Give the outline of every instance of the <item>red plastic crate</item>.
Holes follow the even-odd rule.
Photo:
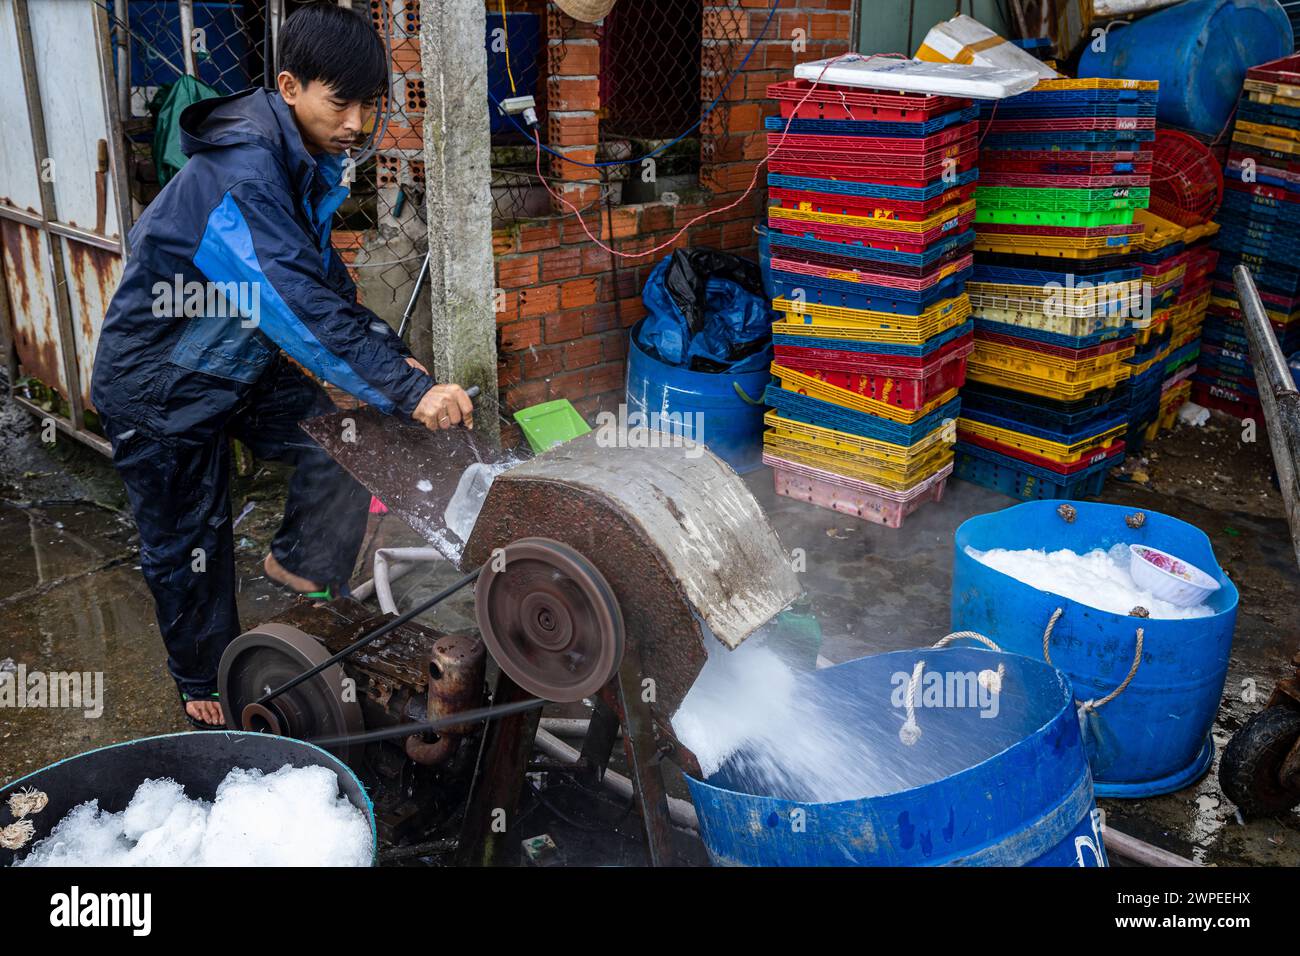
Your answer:
[[[986,186],[1024,187],[1028,185],[1044,188],[1102,188],[1123,187],[1144,188],[1151,184],[1150,174],[1091,175],[1049,174],[1014,172],[1004,172],[981,165],[980,184]],[[1027,182],[1026,175],[1032,175],[1032,181]]]
[[[908,122],[920,122],[954,111],[967,108],[972,104],[972,100],[939,95],[888,91],[865,90],[861,88],[821,84],[809,95],[809,90],[813,85],[809,80],[793,79],[767,86],[768,97],[779,101],[783,118]]]
[[[773,187],[769,189],[769,197],[779,208],[800,209],[806,205],[813,211],[831,214],[911,221],[922,221],[945,207],[965,203],[973,197],[976,184],[970,183],[924,201],[910,201],[849,196]]]
[[[837,255],[778,245],[773,249],[773,253],[785,260],[821,266],[842,271],[862,271],[865,267],[873,274],[920,280],[938,280],[954,271],[958,271],[966,266],[954,267],[953,263],[971,256],[968,244],[964,246],[955,246],[947,250],[932,263],[921,265],[914,265],[873,260],[866,262],[860,257]]]
[[[1288,85],[1300,85],[1300,54],[1294,54],[1251,67],[1245,75],[1249,79]]]
[[[1294,203],[1300,203],[1300,192],[1295,192],[1282,187],[1259,182],[1251,183],[1245,183],[1235,179],[1231,179],[1226,182],[1224,188],[1238,192],[1242,192],[1279,201]]]
[[[1037,174],[1074,175],[1150,175],[1152,166],[1152,152],[1083,151],[1077,152],[1050,150],[985,150],[981,157],[981,170],[1003,173],[1015,172]],[[1131,173],[1115,173],[1114,167],[1120,164],[1131,164],[1134,168]]]
[[[859,268],[847,269],[827,266],[774,256],[771,262],[771,268],[785,272],[841,281],[852,282],[915,291],[925,290],[945,280],[953,271],[959,271],[973,266],[973,255],[968,253],[956,262],[955,268],[945,268],[933,271],[930,275],[919,278],[876,272]]]
[[[857,244],[872,247],[919,253],[940,240],[967,231],[974,222],[975,213],[972,211],[925,232],[904,232],[896,230],[875,229],[810,222],[803,222],[775,219],[769,220],[769,229],[788,235],[806,236],[826,241]]]
[[[978,149],[973,146],[954,156],[941,156],[917,166],[905,166],[890,162],[878,165],[845,163],[834,160],[817,160],[771,159],[768,169],[777,174],[846,181],[911,187],[931,185],[947,172],[961,173],[977,167]],[[955,167],[948,166],[955,159]]]
[[[1123,236],[1136,237],[1142,234],[1143,228],[1141,224],[1128,225],[1122,224],[1087,227],[981,223],[976,226],[978,233],[1056,236],[1082,239],[1102,237]],[[1127,250],[1118,246],[1116,254],[1124,254]]]
[[[1123,456],[1125,444],[1121,439],[1106,447],[1084,456],[1080,461],[1066,464],[1016,448],[974,433],[961,427],[961,421],[959,418],[957,429],[960,440],[1046,469],[1058,474],[1069,475],[1082,471],[1102,461]]]
[[[1235,395],[1224,389],[1209,385],[1203,382],[1193,381],[1191,400],[1196,403],[1209,408],[1225,412],[1240,419],[1251,418],[1261,425],[1265,424],[1262,406],[1257,398],[1241,395]]]
[[[809,347],[775,346],[777,363],[830,384],[905,410],[914,411],[948,391],[964,384],[967,361],[974,347],[973,337],[968,335],[948,343],[932,356],[922,357],[923,363],[911,368],[897,363],[909,357]]]

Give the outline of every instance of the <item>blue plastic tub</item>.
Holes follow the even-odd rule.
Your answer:
[[[1073,523],[1061,518],[1056,501],[1038,501],[971,518],[956,530],[951,623],[954,629],[975,629],[1006,649],[1042,659],[1044,632],[1056,608],[1064,608],[1050,639],[1051,662],[1070,676],[1077,700],[1099,700],[1120,686],[1133,665],[1137,627],[1144,628],[1143,656],[1131,682],[1117,697],[1086,715],[1084,734],[1098,795],[1136,798],[1171,792],[1190,785],[1207,771],[1213,759],[1212,726],[1224,688],[1238,603],[1238,590],[1219,567],[1208,537],[1192,525],[1150,510],[1139,528],[1130,528],[1125,520],[1135,509],[1100,503],[1076,503]],[[1118,544],[1149,544],[1192,563],[1219,581],[1221,587],[1208,600],[1214,616],[1185,620],[1144,619],[1097,610],[1033,588],[976,561],[965,549],[1068,549],[1081,553]]]
[[[1103,52],[1095,52],[1093,43],[1084,47],[1077,76],[1155,80],[1160,82],[1158,117],[1160,122],[1210,135],[1219,134],[1237,101],[1248,68],[1292,53],[1293,32],[1286,13],[1275,0],[1191,0],[1149,15],[1129,25],[1113,27],[1106,33]]]
[[[908,774],[901,789],[837,802],[807,802],[795,794],[750,793],[737,778],[735,758],[704,781],[686,777],[699,819],[701,837],[715,865],[762,866],[1098,866],[1106,863],[1090,775],[1068,683],[1058,670],[1026,657],[964,647],[900,651],[864,658],[802,675],[808,693],[842,716],[841,725],[869,742],[880,764]],[[925,661],[925,673],[942,677],[945,687],[971,687],[978,673],[1004,667],[1000,694],[982,699],[997,706],[980,709],[968,695],[959,706],[959,692],[931,699],[950,706],[917,707],[915,716],[920,735],[910,747],[899,739],[906,718],[902,700],[908,679],[918,661]]]
[[[0,787],[0,828],[14,822],[7,803],[9,794],[30,787],[47,793],[50,803],[40,812],[29,817],[35,825],[34,836],[22,852],[0,849],[0,868],[11,865],[16,855],[24,855],[75,807],[89,800],[97,800],[100,810],[117,813],[125,809],[139,785],[149,778],[169,778],[181,784],[189,798],[212,800],[221,781],[234,767],[272,773],[287,765],[295,767],[324,766],[336,775],[340,794],[365,815],[371,830],[372,849],[377,853],[377,834],[372,803],[358,777],[341,759],[311,743],[282,736],[234,731],[198,731],[147,737],[101,747],[59,761]]]
[[[761,466],[764,404],[762,395],[772,375],[766,366],[753,372],[713,374],[667,365],[644,351],[638,344],[639,323],[633,329],[630,339],[626,386],[626,400],[629,418],[644,416],[642,423],[662,431],[702,443],[739,473],[745,473]]]

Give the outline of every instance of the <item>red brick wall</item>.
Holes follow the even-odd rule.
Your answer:
[[[586,237],[576,215],[553,201],[563,214],[522,222],[493,232],[499,300],[498,325],[499,381],[505,414],[549,399],[568,398],[590,422],[599,410],[613,410],[623,401],[628,328],[646,314],[639,295],[651,270],[671,249],[641,258],[619,260],[611,270],[611,256]],[[678,229],[707,210],[728,206],[742,196],[767,148],[762,120],[778,111],[766,98],[767,85],[789,77],[793,64],[847,52],[851,27],[851,0],[783,0],[766,36],[701,129],[700,183],[705,195],[672,207],[661,202],[612,207],[593,206],[582,216],[591,232],[622,253],[642,252],[670,239]],[[548,3],[548,144],[587,163],[595,159],[600,117],[597,34],[594,27],[574,23]],[[701,105],[711,101],[761,32],[772,0],[704,0]],[[743,202],[698,224],[677,239],[672,247],[705,246],[755,255],[754,227],[765,206],[765,174],[760,171],[756,188]],[[547,156],[542,169],[566,181],[560,188],[576,208],[588,207],[600,195],[594,171]],[[797,29],[805,30],[806,49],[795,53],[792,42]],[[502,439],[513,445],[519,435],[507,432]]]

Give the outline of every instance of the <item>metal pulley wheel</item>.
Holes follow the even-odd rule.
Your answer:
[[[575,702],[598,692],[616,672],[623,658],[624,626],[620,608],[606,579],[585,557],[566,545],[548,538],[524,538],[505,546],[503,567],[500,554],[483,567],[476,586],[476,617],[483,641],[501,669],[522,688],[542,699],[559,702]]]
[[[293,626],[269,622],[239,636],[225,650],[218,669],[218,692],[227,727],[303,739],[359,734],[364,731],[362,712],[354,692],[345,687],[343,667],[335,663],[314,677],[262,704],[256,703],[262,696],[327,659],[330,655],[319,641]],[[347,763],[359,756],[358,749],[344,745],[329,749]]]

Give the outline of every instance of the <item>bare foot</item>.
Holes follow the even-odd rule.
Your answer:
[[[264,570],[268,577],[275,581],[303,594],[324,591],[323,586],[300,576],[296,575],[284,568],[272,554],[268,554],[264,561]]]
[[[192,700],[185,703],[186,712],[192,717],[208,724],[215,725],[224,725],[225,721],[220,704],[214,701],[202,700]]]

